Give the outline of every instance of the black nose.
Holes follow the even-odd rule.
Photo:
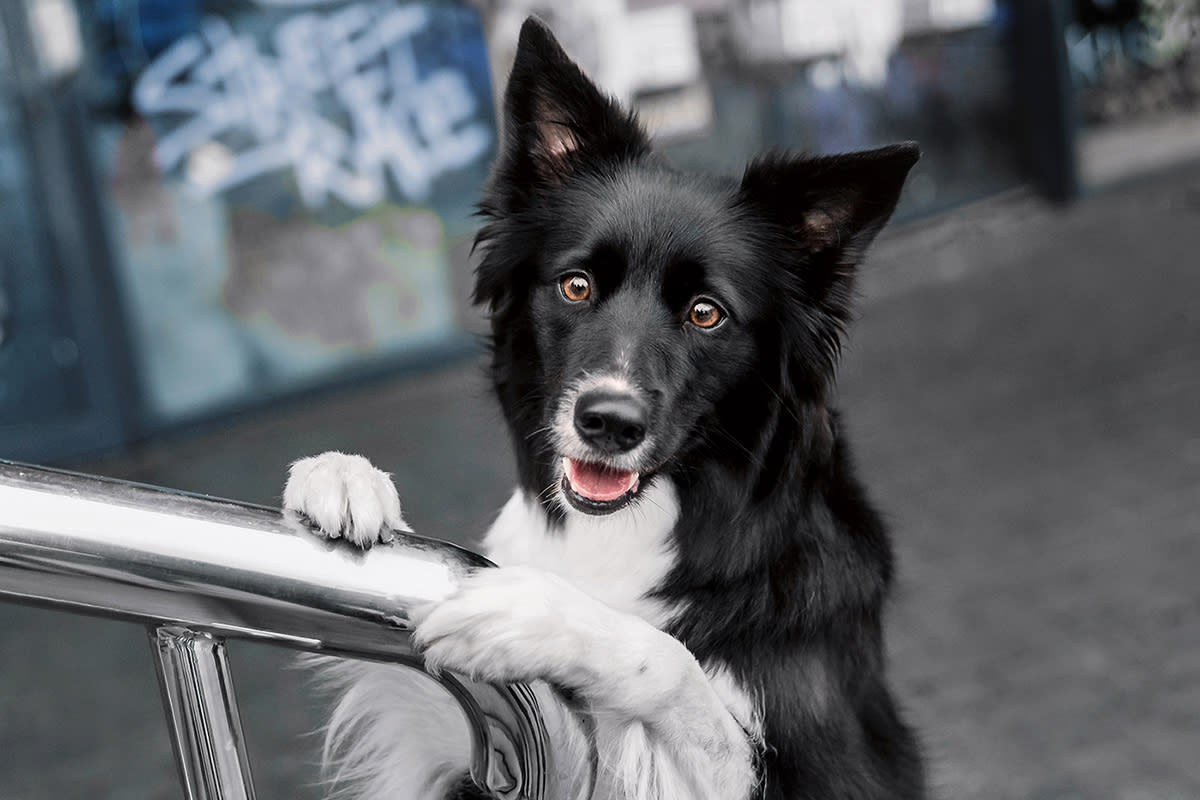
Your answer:
[[[575,403],[574,423],[576,431],[583,439],[603,452],[611,454],[629,451],[642,442],[645,437],[647,420],[644,405],[632,395],[607,391],[589,391],[580,396]]]

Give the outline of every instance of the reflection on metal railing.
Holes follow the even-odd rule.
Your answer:
[[[447,543],[399,534],[396,543],[364,553],[300,533],[276,510],[139,485],[0,461],[0,599],[116,618],[148,626],[179,769],[189,800],[250,800],[254,794],[225,648],[226,637],[264,640],[310,652],[396,662],[420,669],[409,638],[411,608],[447,596],[466,572],[489,565],[485,559]],[[534,693],[526,686],[491,686],[448,675],[436,678],[459,703],[473,731],[471,777],[494,797],[533,800],[564,796],[553,783],[552,751]],[[505,753],[515,754],[515,763],[505,762]]]

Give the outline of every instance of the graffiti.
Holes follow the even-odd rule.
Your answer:
[[[363,2],[326,13],[310,11],[287,17],[270,35],[273,53],[262,47],[256,37],[237,33],[220,17],[205,18],[199,32],[179,39],[142,72],[134,89],[133,104],[140,113],[174,121],[155,145],[155,161],[163,171],[181,168],[191,183],[207,194],[217,194],[277,170],[291,170],[302,202],[310,208],[324,207],[332,197],[352,207],[365,208],[382,201],[388,194],[388,178],[408,201],[426,200],[438,175],[469,165],[485,153],[492,140],[491,128],[465,76],[454,67],[421,65],[413,40],[430,25],[430,9],[419,5],[398,6],[389,2]]]

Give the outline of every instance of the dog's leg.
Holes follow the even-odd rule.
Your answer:
[[[600,797],[670,800],[677,798],[719,798],[731,800],[748,797],[755,785],[750,720],[737,719],[692,654],[681,643],[638,617],[612,610],[559,577],[531,567],[510,567],[483,571],[465,580],[455,594],[418,617],[415,638],[431,668],[449,669],[493,682],[545,680],[574,693],[594,716],[601,758]]]
[[[300,459],[291,465],[283,496],[283,506],[286,513],[293,514],[319,533],[330,538],[343,537],[361,548],[392,539],[392,530],[412,531],[402,518],[399,496],[388,474],[376,468],[365,457],[330,451],[316,456]]]

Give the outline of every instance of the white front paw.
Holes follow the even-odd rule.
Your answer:
[[[359,547],[366,548],[377,542],[392,540],[392,529],[411,530],[402,518],[399,496],[388,474],[376,468],[365,457],[330,451],[316,456],[300,459],[291,465],[283,496],[284,510],[295,515],[319,533],[330,538],[343,537]]]
[[[598,603],[556,575],[528,567],[503,567],[483,570],[463,579],[455,593],[440,603],[418,611],[414,639],[430,670],[451,670],[485,682],[504,683],[544,680],[566,687],[579,678],[579,656],[586,642],[589,605]]]

